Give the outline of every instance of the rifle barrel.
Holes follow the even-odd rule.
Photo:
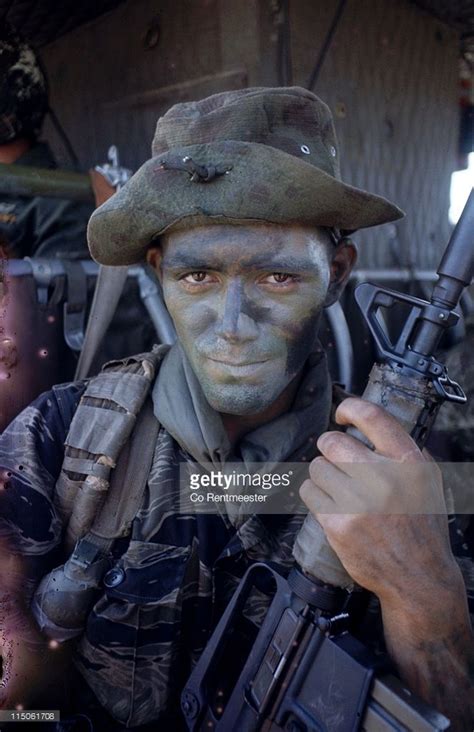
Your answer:
[[[434,286],[429,306],[426,310],[426,315],[422,318],[410,347],[414,352],[429,358],[434,355],[444,331],[454,323],[453,312],[457,306],[465,288],[470,285],[474,274],[474,189],[473,189],[464,208],[463,212],[452,234],[437,271],[438,280]]]
[[[454,230],[437,271],[439,279],[434,288],[431,302],[452,309],[457,305],[464,288],[470,285],[474,275],[474,189],[472,189],[461,216]]]

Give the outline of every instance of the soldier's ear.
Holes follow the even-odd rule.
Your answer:
[[[146,257],[147,263],[152,266],[161,282],[162,278],[162,271],[161,267],[162,259],[162,251],[160,246],[153,246],[148,249]]]
[[[357,260],[357,249],[352,240],[347,237],[342,237],[332,251],[330,257],[330,281],[324,305],[324,307],[328,307],[336,302],[339,298],[349,278],[351,272]]]

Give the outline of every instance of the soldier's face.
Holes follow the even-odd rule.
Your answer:
[[[168,234],[163,238],[156,266],[161,275],[165,302],[175,325],[178,337],[210,405],[218,412],[239,415],[257,414],[268,408],[299,373],[313,348],[323,306],[336,297],[332,276],[334,249],[326,232],[297,226],[255,225],[210,225]]]

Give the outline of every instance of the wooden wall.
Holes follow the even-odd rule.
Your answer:
[[[343,177],[349,182],[389,197],[407,212],[406,220],[358,235],[363,266],[391,266],[398,263],[429,267],[435,265],[449,232],[448,215],[450,175],[455,166],[455,151],[458,131],[457,76],[458,40],[454,32],[406,0],[348,0],[315,90],[332,108],[340,141]],[[198,98],[217,91],[249,85],[277,85],[278,13],[276,0],[128,0],[115,10],[59,39],[42,50],[51,79],[53,104],[71,138],[84,167],[104,161],[109,144],[118,144],[123,163],[135,169],[148,157],[156,119],[174,102]],[[337,5],[336,0],[289,0],[293,80],[297,84],[306,85]],[[45,132],[62,160],[65,155],[49,127]]]

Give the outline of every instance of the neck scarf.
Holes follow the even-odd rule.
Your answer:
[[[309,356],[292,406],[289,411],[245,434],[235,446],[231,445],[220,416],[207,401],[196,376],[178,341],[172,346],[162,362],[153,390],[154,413],[161,424],[187,453],[200,464],[211,464],[217,469],[222,469],[227,461],[248,463],[285,462],[298,462],[312,457],[315,451],[314,445],[320,434],[327,429],[331,410],[332,392],[325,354],[320,346]]]

